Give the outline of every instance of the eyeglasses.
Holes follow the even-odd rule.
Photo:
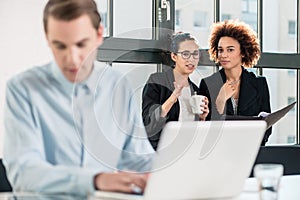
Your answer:
[[[200,56],[200,54],[198,50],[196,51],[195,51],[192,53],[189,51],[176,52],[178,53],[176,54],[181,54],[182,58],[185,59],[189,59],[191,56],[192,54],[193,56],[194,59],[198,59]]]

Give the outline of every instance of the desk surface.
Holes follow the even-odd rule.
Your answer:
[[[299,200],[300,198],[300,192],[299,188],[300,182],[300,175],[292,175],[290,176],[283,176],[280,183],[279,196],[278,200]],[[246,180],[245,186],[243,192],[237,197],[233,199],[235,200],[259,200],[258,185],[258,184],[255,178],[250,178]]]
[[[281,181],[279,193],[279,200],[300,200],[300,192],[299,188],[300,182],[300,175],[294,175],[292,176],[284,176]],[[86,198],[81,197],[77,197],[69,195],[57,195],[53,194],[49,195],[44,195],[29,193],[0,193],[0,200],[56,200],[82,200]],[[258,191],[257,182],[255,178],[250,178],[246,180],[244,190],[239,196],[231,199],[226,200],[259,200],[259,196]],[[101,198],[90,196],[86,199],[90,200],[94,200],[107,199],[107,198]]]

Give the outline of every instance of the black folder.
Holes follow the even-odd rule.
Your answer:
[[[283,117],[295,106],[296,102],[296,101],[281,109],[276,111],[277,112],[270,113],[265,116],[250,116],[232,115],[223,115],[221,119],[226,120],[265,120],[267,123],[267,129],[277,122]]]

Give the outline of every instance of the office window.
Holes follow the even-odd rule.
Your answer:
[[[249,5],[249,9],[248,12],[251,13],[257,13],[257,1],[255,0],[250,0],[248,1]]]
[[[106,36],[108,36],[108,6],[107,1],[109,0],[95,0],[96,4],[97,2],[97,7],[100,13],[102,21],[102,25],[104,26],[104,31],[103,35]]]
[[[203,11],[194,11],[194,27],[205,28],[207,27],[207,13]]]
[[[243,0],[242,3],[242,10],[241,8],[242,12],[245,12],[245,14],[248,10],[248,1],[247,0]]]
[[[227,19],[238,19],[248,24],[256,31],[257,29],[257,4],[256,0],[241,0],[239,1],[230,1],[230,3],[226,1],[221,1],[220,10],[221,21],[223,21]],[[232,9],[233,5],[236,9]]]
[[[114,0],[113,3],[113,37],[123,38],[146,39],[152,39],[152,0],[132,0],[128,1],[120,0]]]
[[[221,18],[221,22],[222,21],[231,19],[231,15],[229,14],[222,14]]]
[[[242,0],[242,9],[241,9],[243,13],[256,13],[257,11],[257,4],[256,0]]]
[[[264,29],[263,38],[263,52],[286,53],[297,53],[297,37],[290,37],[291,35],[295,35],[297,27],[296,23],[297,19],[297,0],[288,0],[284,2],[279,0],[275,1],[278,3],[272,3],[274,2],[269,0],[267,1],[263,1],[263,31]]]
[[[273,111],[280,109],[289,104],[295,101],[296,93],[296,78],[288,76],[288,70],[284,69],[264,69],[263,74],[267,79],[268,84],[270,93],[271,109]],[[293,111],[291,111],[274,125],[272,130],[272,134],[269,141],[266,145],[273,144],[286,144],[289,138],[293,133],[296,137],[296,113],[294,108]],[[287,127],[289,127],[287,131]],[[280,62],[280,60],[277,61]]]
[[[287,138],[287,143],[290,144],[295,144],[295,135],[289,135]]]
[[[175,26],[180,27],[180,10],[176,10],[175,13]]]
[[[296,70],[287,70],[287,72],[288,76],[293,77],[297,76],[296,75]]]
[[[288,23],[288,34],[291,35],[295,35],[296,33],[296,24],[294,20],[289,20]]]
[[[175,7],[175,11],[180,9],[180,12],[175,12],[175,19],[179,19],[180,26],[175,25],[175,32],[180,31],[188,32],[192,34],[197,38],[199,42],[200,48],[208,48],[208,39],[210,31],[209,27],[213,23],[214,19],[214,1],[210,0],[174,0]],[[200,17],[204,15],[204,18]]]
[[[105,13],[101,13],[100,12],[101,16],[102,23],[104,27],[104,36],[108,36],[108,30],[107,32],[108,28],[108,17],[107,12],[103,12]]]
[[[288,97],[288,104],[290,104],[296,101],[295,97]],[[293,115],[295,111],[295,107],[293,107],[289,112],[289,113],[293,113]]]
[[[275,1],[267,0],[263,2],[263,44],[262,48],[263,52],[284,53],[297,53],[297,37],[291,37],[289,33],[293,33],[297,27],[295,23],[297,18],[297,0],[288,0],[284,2],[279,0]],[[290,102],[294,101],[297,94],[297,82],[295,72],[295,70],[287,69],[263,69],[263,75],[267,77],[270,93],[271,104],[273,112],[285,106]],[[271,139],[269,144],[284,144],[291,141],[293,137],[292,135],[296,136],[296,113],[294,108],[293,111],[280,120],[273,128]],[[278,63],[280,63],[281,59],[277,59]],[[288,131],[286,127],[289,127]]]

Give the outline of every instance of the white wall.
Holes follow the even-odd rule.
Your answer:
[[[0,67],[0,123],[0,158],[3,154],[3,111],[6,81],[13,75],[34,65],[45,63],[51,59],[51,54],[48,48],[44,35],[42,23],[42,14],[44,5],[48,1],[44,0],[0,0],[0,53],[1,60]]]

